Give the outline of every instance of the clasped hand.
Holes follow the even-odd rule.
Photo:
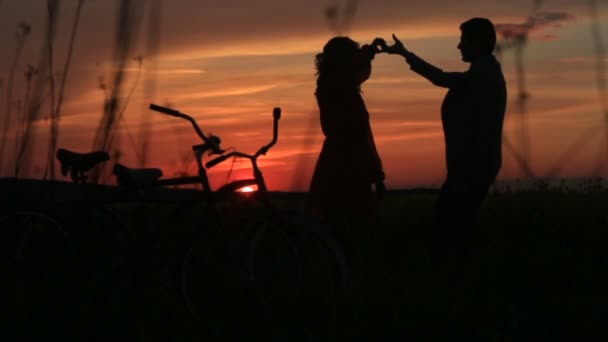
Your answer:
[[[404,55],[408,53],[408,51],[400,40],[393,34],[392,37],[394,41],[393,45],[389,46],[383,38],[375,38],[371,45],[375,53],[382,53],[395,54]]]

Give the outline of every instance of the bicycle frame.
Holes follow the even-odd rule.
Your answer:
[[[155,186],[162,186],[183,185],[201,183],[203,188],[203,192],[211,192],[211,188],[208,176],[202,162],[203,154],[210,148],[204,144],[192,146],[198,168],[198,176],[175,177],[173,178],[159,179],[152,184]]]

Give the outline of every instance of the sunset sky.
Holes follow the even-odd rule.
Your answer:
[[[315,98],[314,56],[333,35],[346,35],[363,44],[378,36],[389,39],[394,32],[410,50],[444,70],[464,71],[469,66],[461,61],[458,49],[460,23],[472,17],[488,17],[502,30],[529,30],[529,39],[522,52],[527,99],[527,121],[523,121],[519,105],[515,47],[505,48],[499,56],[507,81],[509,96],[504,135],[517,154],[525,154],[522,123],[526,122],[529,132],[529,165],[536,176],[580,177],[608,176],[606,143],[608,126],[598,91],[598,70],[608,64],[608,2],[596,0],[603,57],[597,59],[588,0],[426,0],[359,0],[353,16],[344,15],[346,1],[324,0],[160,0],[134,1],[138,21],[133,23],[134,37],[121,94],[125,98],[135,83],[140,65],[136,58],[141,56],[141,75],[118,127],[115,148],[121,151],[120,163],[135,167],[144,123],[149,139],[148,167],[160,167],[168,177],[188,166],[191,173],[196,170],[189,156],[191,145],[200,142],[188,122],[147,110],[148,103],[167,105],[194,116],[204,131],[221,136],[224,147],[232,146],[250,153],[271,139],[273,106],[282,108],[278,145],[259,161],[271,190],[306,190],[322,143]],[[439,107],[447,90],[435,87],[411,71],[402,58],[381,54],[374,59],[372,76],[363,86],[363,96],[370,113],[372,127],[387,176],[386,184],[391,189],[439,185],[445,175],[444,150]],[[68,78],[59,131],[59,146],[82,152],[91,150],[96,130],[101,118],[104,96],[100,79],[110,86],[115,70],[113,63],[119,0],[86,0],[82,10]],[[26,92],[24,73],[28,65],[39,66],[46,21],[46,0],[0,0],[0,79],[0,112],[6,112],[7,82],[16,50],[15,32],[20,22],[32,25],[15,72],[12,99],[15,113]],[[40,178],[45,162],[49,127],[48,100],[43,106],[29,144],[32,161],[26,176]],[[54,46],[54,72],[60,72],[65,62],[71,26],[78,0],[60,1],[57,36]],[[7,133],[1,176],[12,176],[17,127],[13,119]],[[498,177],[504,180],[527,176],[509,148],[505,146],[503,169]],[[150,22],[155,6],[160,6],[160,18],[154,25],[159,30],[157,55],[153,55],[145,44],[156,35]],[[227,181],[230,161],[210,170],[215,187]],[[247,164],[235,163],[230,179],[246,178],[250,172]],[[333,5],[338,20],[332,24],[325,13]]]

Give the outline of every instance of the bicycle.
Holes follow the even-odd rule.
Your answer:
[[[195,130],[204,142],[192,148],[199,166],[198,176],[161,179],[162,171],[158,169],[132,169],[120,164],[114,165],[113,172],[117,177],[119,188],[112,187],[110,193],[100,199],[94,196],[95,191],[87,191],[92,185],[86,183],[86,172],[99,163],[108,160],[106,153],[98,152],[81,154],[63,149],[56,151],[63,175],[71,178],[73,186],[86,194],[74,199],[74,192],[63,197],[69,198],[59,205],[47,197],[40,199],[40,204],[27,203],[18,209],[26,208],[28,212],[16,210],[0,222],[10,222],[17,231],[24,234],[23,222],[28,221],[37,226],[42,224],[44,229],[59,232],[60,239],[70,245],[64,248],[69,251],[70,259],[60,261],[54,260],[47,266],[66,265],[73,263],[85,249],[73,250],[89,240],[75,238],[72,233],[78,233],[78,229],[66,229],[67,221],[86,227],[90,220],[84,215],[79,215],[79,220],[72,219],[71,214],[81,212],[73,209],[91,206],[91,201],[106,211],[110,205],[117,211],[122,212],[121,219],[110,224],[97,224],[107,230],[105,235],[120,241],[120,248],[112,250],[111,256],[117,258],[128,275],[123,277],[135,284],[138,307],[145,306],[152,296],[171,291],[173,279],[167,266],[172,264],[171,260],[157,260],[175,258],[181,260],[180,253],[174,250],[186,246],[177,242],[171,252],[159,252],[157,241],[162,239],[148,238],[150,231],[138,232],[133,230],[148,228],[146,224],[141,224],[142,219],[149,214],[150,210],[141,212],[139,216],[132,214],[139,208],[150,204],[173,205],[178,204],[171,216],[175,217],[192,206],[202,204],[206,205],[202,212],[206,215],[207,227],[193,231],[181,231],[178,238],[184,241],[198,240],[207,243],[206,251],[216,258],[221,255],[224,261],[213,260],[214,264],[226,265],[229,261],[240,274],[228,282],[242,285],[243,290],[252,289],[252,279],[248,275],[252,266],[246,262],[247,254],[240,260],[235,260],[234,256],[243,256],[242,252],[235,251],[230,255],[224,251],[231,244],[233,251],[238,246],[247,246],[255,228],[249,226],[248,233],[229,237],[221,230],[220,213],[214,210],[217,196],[213,196],[202,160],[206,152],[224,153],[219,147],[219,137],[206,136],[191,117],[170,112],[191,122]],[[173,190],[159,191],[161,187],[199,183],[203,186],[203,190],[177,194]],[[277,141],[277,122],[281,113],[276,109],[274,142],[266,146],[266,152]],[[216,191],[221,194],[231,192],[233,187],[241,181]],[[47,247],[58,247],[58,241],[47,240]],[[50,186],[51,182],[35,182],[41,186]],[[122,220],[128,215],[134,217],[133,222]],[[152,261],[148,259],[155,254],[162,256]],[[178,261],[178,279],[182,262]],[[250,298],[256,298],[255,293],[250,292]],[[244,212],[240,217],[252,215]],[[36,197],[29,194],[25,198]],[[233,221],[237,215],[231,215]],[[93,186],[96,190],[101,186]]]
[[[175,216],[199,204],[204,204],[201,212],[207,220],[207,229],[195,231],[185,235],[196,242],[187,251],[180,267],[180,289],[191,313],[196,317],[204,319],[214,318],[216,322],[227,321],[230,317],[201,309],[201,305],[211,305],[206,294],[217,295],[225,284],[234,285],[232,293],[215,302],[214,308],[226,307],[227,298],[243,308],[243,303],[235,302],[234,293],[246,294],[239,299],[254,306],[248,315],[242,315],[241,326],[255,326],[252,322],[256,317],[260,319],[258,326],[275,322],[278,317],[289,309],[278,304],[301,304],[307,300],[313,304],[312,291],[302,292],[302,280],[310,281],[310,274],[321,270],[312,268],[311,263],[320,261],[330,268],[324,271],[334,278],[335,293],[324,299],[331,302],[336,292],[348,292],[350,280],[348,266],[339,245],[311,219],[278,210],[270,204],[263,176],[256,162],[258,157],[266,153],[277,142],[280,111],[277,107],[274,112],[273,140],[252,155],[236,151],[228,153],[219,147],[219,137],[206,137],[190,116],[168,108],[152,105],[150,109],[188,120],[205,143],[192,146],[200,170],[198,176],[161,179],[162,171],[158,169],[134,170],[118,164],[113,168],[122,192],[115,188],[99,203],[103,204],[130,201],[147,201],[151,199],[147,190],[181,184],[202,184],[203,191],[189,191],[187,200],[179,199]],[[250,159],[254,172],[253,179],[240,180],[227,184],[216,191],[211,191],[204,166],[212,167],[233,156]],[[63,150],[56,155],[61,160],[64,177],[69,170],[73,183],[82,184],[87,180],[85,173],[94,163],[89,162],[102,154],[77,154]],[[246,185],[256,185],[258,189],[254,196],[245,197],[225,196]],[[223,215],[217,210],[219,199],[230,203],[240,198],[238,210],[231,209]],[[222,155],[203,166],[202,158],[206,152]],[[216,266],[231,264],[236,273],[227,276]],[[315,246],[326,253],[309,253],[302,245]],[[285,262],[272,268],[265,265],[279,257]],[[124,229],[122,222],[112,226],[113,234]],[[269,286],[277,283],[276,269],[286,277],[281,278],[280,286]],[[335,316],[336,304],[329,302],[330,310],[329,316]],[[322,286],[316,284],[316,294],[329,292]],[[209,282],[211,274],[225,281]],[[128,242],[118,254],[123,253],[131,248]],[[171,194],[162,191],[153,200]],[[257,205],[247,207],[242,203],[248,204],[257,200]],[[224,228],[235,226],[240,229],[230,231]],[[223,256],[223,262],[209,259]],[[216,334],[225,334],[226,330],[219,329]],[[245,253],[239,252],[239,248],[247,249]]]
[[[235,303],[235,292],[226,297],[218,296],[219,287],[229,284],[235,286],[233,292],[244,291],[245,295],[238,299],[254,307],[251,313],[243,316],[240,324],[252,328],[276,320],[278,316],[287,312],[286,304],[303,306],[303,297],[312,295],[311,285],[317,286],[314,293],[318,296],[331,290],[320,284],[314,284],[310,278],[328,279],[334,276],[335,293],[324,299],[329,302],[350,291],[350,271],[340,246],[332,236],[310,217],[275,207],[268,195],[268,189],[256,160],[276,144],[278,136],[278,123],[281,113],[279,107],[273,110],[273,137],[270,143],[263,146],[253,155],[236,150],[230,152],[220,149],[220,137],[207,137],[192,117],[173,109],[151,104],[149,109],[189,121],[204,144],[193,146],[198,169],[198,176],[161,179],[162,172],[156,169],[134,170],[121,165],[115,166],[114,172],[123,186],[139,190],[172,185],[201,183],[203,191],[177,206],[171,221],[188,214],[191,221],[196,221],[196,205],[202,206],[198,211],[202,222],[207,223],[207,229],[199,230],[195,241],[187,250],[182,262],[180,280],[182,293],[191,313],[204,321],[214,321],[218,327],[231,313],[219,314],[217,310],[228,307],[227,301],[243,308],[243,303]],[[212,192],[205,170],[215,166],[233,157],[247,159],[252,163],[253,178],[233,181]],[[223,257],[223,264],[231,264],[236,273],[227,276],[219,268],[218,255]],[[246,186],[257,186],[257,191],[249,196],[234,195],[234,191]],[[202,159],[206,152],[221,155],[203,164]],[[330,316],[337,316],[338,303],[323,303],[327,306],[332,306]],[[333,263],[324,270],[319,265],[327,262]],[[262,320],[253,325],[251,321],[256,317]],[[216,311],[209,313],[208,306],[214,307]],[[211,282],[214,277],[223,281]],[[239,253],[238,248],[247,250]],[[309,297],[308,302],[316,302]]]

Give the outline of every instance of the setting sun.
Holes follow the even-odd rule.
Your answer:
[[[252,187],[248,186],[242,188],[238,191],[241,192],[246,193],[250,193],[255,191]]]

